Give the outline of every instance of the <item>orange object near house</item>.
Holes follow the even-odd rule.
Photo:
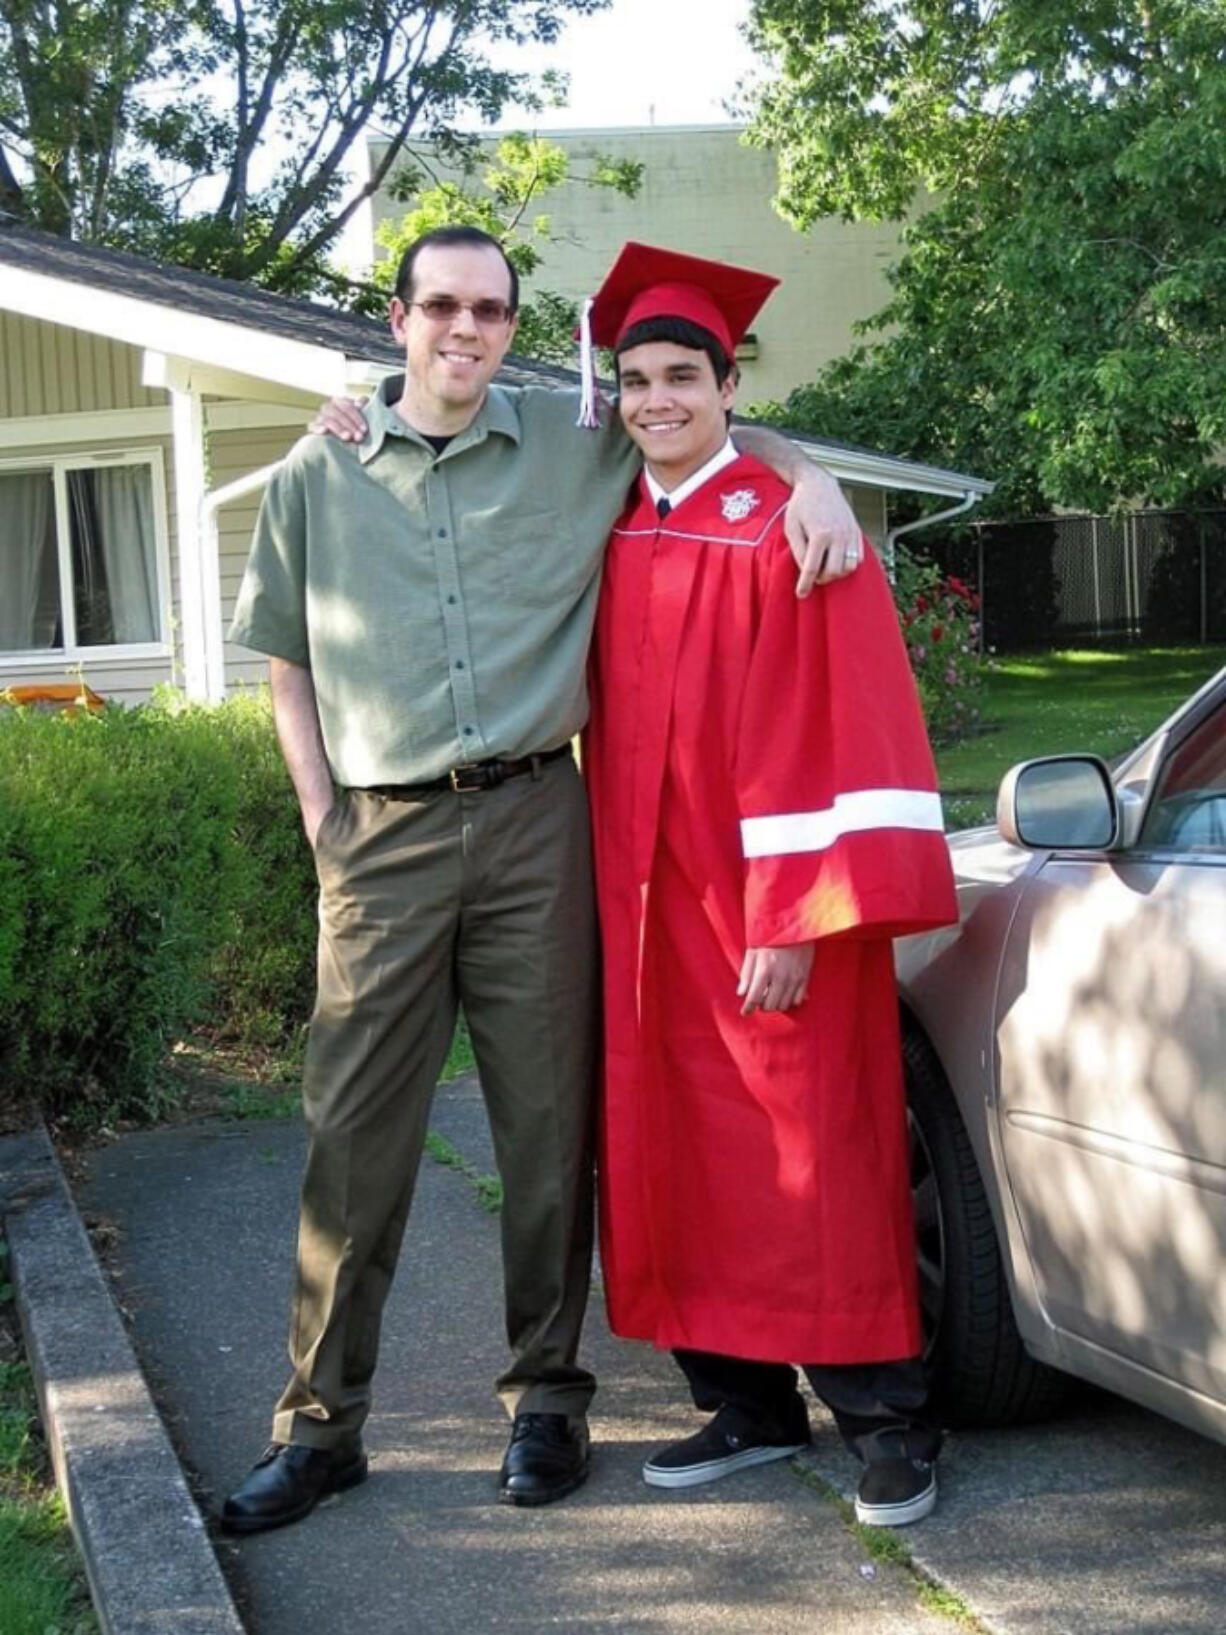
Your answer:
[[[12,687],[0,691],[0,702],[21,706],[48,709],[84,709],[99,712],[104,706],[104,699],[83,683],[66,684],[44,684]]]

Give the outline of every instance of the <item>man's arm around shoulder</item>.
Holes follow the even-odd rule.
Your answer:
[[[836,480],[827,471],[811,462],[785,436],[765,426],[738,423],[733,430],[733,441],[740,450],[759,459],[794,489],[785,521],[788,542],[800,571],[796,595],[806,597],[815,585],[829,583],[854,570],[861,560],[861,530]]]

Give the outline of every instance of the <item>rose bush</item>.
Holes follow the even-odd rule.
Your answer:
[[[954,742],[978,729],[981,716],[981,694],[984,664],[980,651],[979,598],[960,578],[945,574],[928,559],[899,546],[895,551],[894,590],[900,621],[932,741],[941,744]]]

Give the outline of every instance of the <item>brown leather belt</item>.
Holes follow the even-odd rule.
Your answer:
[[[491,759],[455,768],[437,779],[415,784],[370,786],[364,791],[394,800],[412,800],[436,793],[452,791],[461,793],[487,791],[497,787],[510,778],[531,773],[535,775],[542,765],[571,754],[571,745],[567,743],[549,751],[516,759]]]

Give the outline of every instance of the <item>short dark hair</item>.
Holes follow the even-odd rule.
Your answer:
[[[622,353],[636,347],[655,342],[667,342],[691,350],[704,352],[711,361],[717,386],[722,386],[735,367],[734,362],[726,353],[721,343],[712,332],[688,320],[675,317],[661,316],[646,319],[630,327],[618,341],[615,350],[615,361],[620,375],[620,357]]]
[[[432,246],[443,247],[492,248],[499,253],[508,271],[510,288],[509,303],[512,314],[518,312],[519,296],[519,280],[517,271],[499,240],[477,227],[468,225],[452,225],[436,228],[422,235],[410,244],[401,257],[395,281],[394,293],[402,302],[407,302],[412,293],[414,264],[421,251]]]

